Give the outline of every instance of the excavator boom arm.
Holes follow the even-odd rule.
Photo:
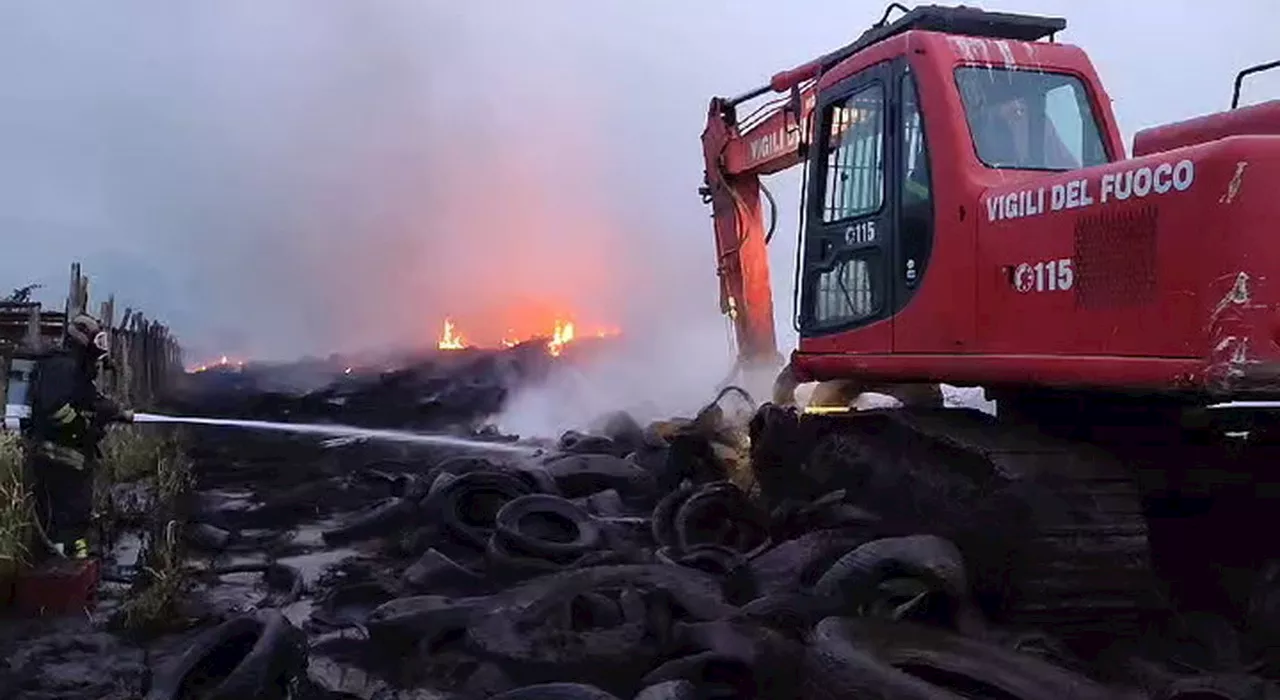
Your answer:
[[[776,76],[770,85],[733,98],[712,98],[706,127],[702,135],[705,163],[703,196],[712,206],[714,224],[721,311],[733,320],[739,367],[767,367],[782,364],[776,341],[767,242],[772,230],[766,230],[761,201],[761,176],[787,169],[802,162],[809,124],[808,116],[816,97],[811,80],[803,89],[800,84],[806,74],[816,77],[816,63],[813,70],[805,67]],[[744,120],[738,120],[737,107],[744,102],[771,92],[789,92],[789,96],[766,104]]]

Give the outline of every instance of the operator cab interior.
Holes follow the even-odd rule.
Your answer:
[[[978,159],[989,168],[1029,170],[1062,171],[1103,164],[1109,161],[1096,117],[1083,83],[1075,76],[1020,69],[967,66],[955,69],[955,78]]]

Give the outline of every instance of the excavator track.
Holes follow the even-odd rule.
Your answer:
[[[769,405],[752,425],[752,463],[766,500],[809,495],[845,487],[855,501],[881,514],[889,531],[931,532],[955,539],[967,558],[983,608],[1002,623],[1048,630],[1068,640],[1095,635],[1112,638],[1136,634],[1150,614],[1161,609],[1164,596],[1152,566],[1140,490],[1131,469],[1103,447],[1060,437],[970,409],[899,408],[828,415],[802,415]]]

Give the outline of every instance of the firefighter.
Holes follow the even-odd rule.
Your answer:
[[[89,557],[93,502],[93,468],[100,457],[99,443],[110,422],[133,422],[133,412],[122,408],[99,391],[95,383],[98,374],[109,362],[109,337],[95,318],[81,313],[68,322],[66,348],[41,359],[37,365],[31,400],[31,413],[26,432],[29,475],[32,479],[36,514],[46,540],[58,554],[75,558]]]

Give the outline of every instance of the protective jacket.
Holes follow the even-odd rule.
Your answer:
[[[121,419],[124,413],[120,406],[101,393],[94,384],[94,367],[70,352],[47,356],[37,364],[32,390],[31,409],[28,431],[31,446],[39,456],[82,470],[90,461],[100,456],[98,444],[110,422]]]

